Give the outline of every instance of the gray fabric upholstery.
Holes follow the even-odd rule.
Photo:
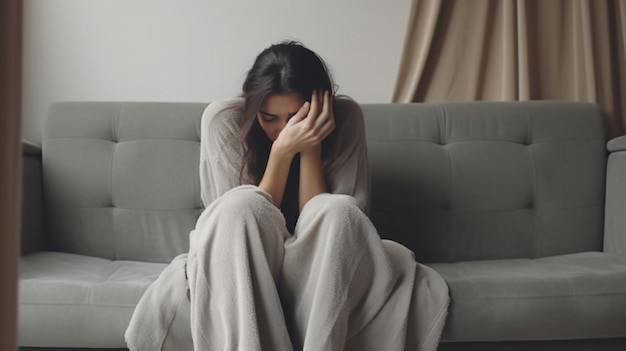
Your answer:
[[[449,283],[452,300],[441,350],[522,350],[526,349],[613,350],[626,348],[626,219],[626,136],[606,144],[611,153],[607,163],[602,117],[595,105],[563,102],[479,102],[432,104],[361,104],[365,115],[372,182],[372,219],[382,236],[401,242],[415,251],[417,260],[430,263]],[[198,176],[199,122],[205,103],[182,103],[69,102],[52,105],[44,133],[42,161],[35,146],[24,146],[24,253],[20,280],[19,343],[22,347],[124,348],[123,333],[138,298],[172,258],[188,249],[188,234],[201,210]],[[188,311],[181,311],[178,326],[185,330]],[[43,197],[40,190],[43,171]],[[42,208],[46,222],[40,219]]]
[[[626,336],[626,255],[617,255],[598,252],[587,252],[534,259],[520,259],[431,264],[444,278],[450,287],[451,304],[445,330],[442,339],[456,341],[559,340],[622,337]]]
[[[167,262],[188,249],[188,234],[201,210],[198,169],[199,155],[199,121],[206,104],[178,103],[94,103],[60,103],[53,105],[44,131],[43,152],[44,184],[49,237],[54,250],[112,259],[128,259],[158,262]]]
[[[602,339],[580,340],[535,341],[515,342],[469,342],[465,343],[461,342],[444,342],[439,345],[438,351],[623,351],[626,344],[626,339],[621,338],[617,339]]]
[[[626,136],[620,136],[622,137],[617,137],[611,140],[607,143],[607,148],[609,152],[624,151],[626,151]]]
[[[533,101],[512,103],[500,102],[428,104],[364,105],[372,179],[372,218],[382,236],[399,241],[415,251],[418,260],[424,262],[450,262],[474,260],[539,257],[602,249],[605,164],[606,155],[602,116],[598,108],[592,104]]]
[[[127,261],[112,261],[105,259],[65,253],[49,252],[41,252],[24,256],[21,263],[20,284],[19,327],[19,345],[34,347],[81,347],[122,348],[126,346],[123,338],[124,332],[136,305],[145,290],[155,280],[167,264],[163,264]]]
[[[607,166],[607,181],[605,223],[605,232],[604,251],[622,254],[626,254],[626,136],[611,140],[606,146],[611,153],[609,156]]]

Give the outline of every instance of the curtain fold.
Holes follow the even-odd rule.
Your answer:
[[[21,136],[20,96],[21,88],[21,44],[22,2],[18,0],[3,0],[0,4],[0,350],[17,350],[17,294],[19,255],[19,243],[21,219],[21,144],[20,140]]]
[[[598,103],[605,113],[609,138],[620,135],[626,131],[626,102],[623,97],[626,86],[625,58],[626,30],[626,0],[413,0],[397,82],[393,96],[393,102],[466,101],[479,100],[504,101],[527,100],[566,100]]]
[[[441,0],[434,0],[430,1],[413,1],[408,24],[408,29],[404,45],[404,55],[410,57],[410,59],[402,61],[400,69],[403,74],[403,79],[397,80],[397,84],[394,96],[394,100],[399,101],[411,101],[415,93],[419,80],[423,73],[424,68],[435,32],[435,28],[441,6]]]

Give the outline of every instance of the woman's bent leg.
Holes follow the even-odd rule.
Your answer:
[[[388,240],[381,241],[389,258],[399,270],[399,278],[395,285],[392,293],[376,316],[362,329],[346,343],[345,351],[364,351],[385,350],[389,351],[424,350],[416,348],[407,348],[410,336],[414,331],[409,329],[409,310],[411,305],[417,264],[411,251],[399,244]]]
[[[343,350],[349,338],[359,333],[379,311],[392,292],[399,276],[397,269],[387,257],[381,241],[374,227],[366,216],[361,212],[353,198],[344,195],[320,194],[309,201],[304,208],[296,226],[295,235],[285,243],[285,253],[280,288],[287,317],[292,329],[292,337],[295,349],[312,350]]]
[[[270,201],[267,194],[253,186],[242,186],[228,192],[214,202],[203,212],[191,237],[187,271],[190,289],[192,334],[195,350],[292,350],[276,285],[281,269],[284,251],[283,242],[289,237],[282,214]]]

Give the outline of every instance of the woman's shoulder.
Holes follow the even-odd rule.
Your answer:
[[[338,95],[334,97],[333,108],[336,115],[355,117],[362,117],[362,111],[360,106],[355,100],[350,97],[346,95]]]
[[[355,149],[362,148],[365,143],[365,125],[362,111],[360,105],[354,100],[347,96],[342,95],[334,97],[333,108],[335,123],[335,128],[325,142],[326,147],[323,150],[323,157],[326,163],[325,167],[332,168],[337,164],[342,164],[348,156],[352,154]]]
[[[209,139],[219,139],[228,138],[233,135],[238,131],[243,103],[243,99],[239,98],[233,98],[235,99],[221,100],[211,102],[204,110],[201,120],[201,138],[205,140]]]
[[[362,110],[359,103],[358,103],[350,97],[345,95],[339,95],[335,97],[333,104],[333,110],[337,129],[341,131],[346,129],[352,131],[364,129],[364,119]]]
[[[202,124],[211,125],[222,123],[229,124],[237,124],[239,121],[243,104],[243,99],[239,98],[232,98],[234,99],[219,100],[209,103],[205,109],[202,116]]]

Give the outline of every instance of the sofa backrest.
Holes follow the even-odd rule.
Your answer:
[[[188,235],[201,211],[200,189],[198,172],[200,132],[200,118],[207,103],[132,103],[110,102],[68,102],[51,105],[42,140],[44,199],[50,249],[113,259],[127,259],[160,262],[169,262],[175,255],[188,250]]]
[[[474,102],[433,104],[363,104],[372,177],[372,219],[382,236],[401,242],[413,250],[421,262],[442,262],[521,257],[535,257],[602,249],[603,211],[606,154],[602,117],[598,108],[593,104],[558,102]],[[108,258],[167,262],[178,254],[188,250],[188,235],[202,209],[198,171],[200,119],[206,103],[69,102],[53,104],[46,124],[42,148],[45,209],[50,249]]]
[[[371,216],[381,235],[401,242],[414,251],[418,260],[424,262],[447,262],[507,258],[529,258],[602,249],[603,215],[606,151],[602,115],[595,105],[583,103],[534,101],[530,102],[492,102],[401,104],[362,104],[365,117],[372,182],[372,203]]]

